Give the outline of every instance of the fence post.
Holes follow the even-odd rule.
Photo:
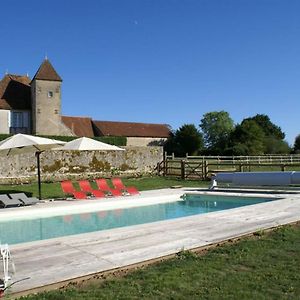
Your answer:
[[[243,172],[243,163],[240,163],[239,166],[239,172]]]
[[[202,180],[206,179],[205,178],[205,164],[204,155],[202,158]]]
[[[161,168],[160,166],[160,171],[161,169],[163,174],[161,175],[165,176],[166,170],[167,153],[165,150],[163,153],[163,163]]]
[[[205,160],[204,163],[204,179],[206,180],[208,176],[208,161]]]
[[[185,160],[181,160],[181,179],[184,180],[185,180]]]
[[[164,170],[163,171],[163,176],[166,176],[167,175],[168,167],[168,161],[167,157],[164,161],[163,166]]]

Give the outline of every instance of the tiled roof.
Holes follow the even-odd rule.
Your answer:
[[[91,118],[85,117],[78,117],[62,116],[62,121],[67,127],[71,129],[73,133],[77,136],[84,137],[93,137],[94,135]]]
[[[58,81],[62,81],[61,77],[58,74],[48,59],[45,59],[39,68],[34,77],[33,80],[37,79],[38,80],[43,80]]]
[[[0,82],[0,109],[4,109],[11,110],[11,109],[30,110],[31,108],[31,97],[30,78],[27,76],[8,74],[6,74]]]
[[[102,136],[115,136],[138,137],[152,137],[165,138],[169,137],[170,133],[170,129],[169,125],[165,124],[152,124],[142,123],[124,122],[102,121],[92,121],[94,126],[95,135]]]

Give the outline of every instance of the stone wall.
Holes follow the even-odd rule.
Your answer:
[[[153,173],[157,163],[163,160],[163,147],[130,147],[126,146],[126,151],[113,151],[109,152],[95,151],[46,151],[40,155],[42,181],[58,181],[66,179],[92,178],[101,176],[105,177],[118,176],[139,176]],[[17,183],[24,183],[36,181],[37,177],[36,159],[34,153],[25,153],[20,155],[4,156],[0,156],[0,184]]]
[[[9,119],[10,111],[8,110],[2,110],[1,108],[0,113],[0,133],[3,134],[8,134],[9,132],[9,128],[10,124],[9,123]]]

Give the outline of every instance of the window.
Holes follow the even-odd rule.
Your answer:
[[[11,134],[22,133],[29,133],[30,131],[30,112],[26,111],[11,111],[10,118],[10,132]]]
[[[12,118],[11,123],[12,121],[12,126],[10,127],[23,127],[23,113],[21,112],[13,112],[12,114]]]
[[[48,97],[51,98],[53,97],[53,91],[48,91]]]

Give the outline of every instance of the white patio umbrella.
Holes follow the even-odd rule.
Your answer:
[[[103,151],[125,151],[125,149],[113,145],[107,144],[90,138],[84,137],[82,137],[71,141],[67,143],[62,147],[55,149],[56,150],[76,150],[83,151],[85,150],[90,151],[94,150]]]
[[[41,187],[40,166],[40,155],[43,151],[51,149],[65,144],[65,142],[53,139],[44,138],[30,135],[22,134],[16,134],[0,142],[0,154],[8,155],[23,154],[21,153],[35,152],[37,159],[38,180],[39,198],[41,200]]]

